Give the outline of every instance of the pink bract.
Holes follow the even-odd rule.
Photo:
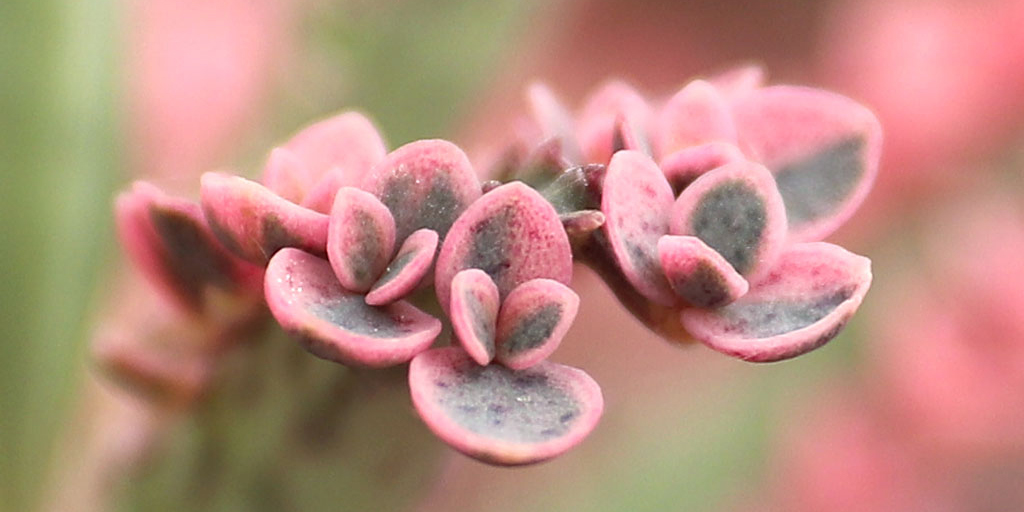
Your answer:
[[[535,278],[549,278],[568,285],[572,275],[572,255],[569,242],[558,215],[552,205],[533,189],[520,182],[513,182],[498,187],[471,205],[453,225],[448,237],[443,243],[436,265],[435,286],[439,302],[446,309],[450,303],[451,280],[458,272],[470,268],[480,268],[492,278],[503,298],[518,285]]]
[[[773,86],[756,90],[740,99],[734,106],[740,146],[753,160],[760,162],[772,170],[785,203],[789,227],[789,238],[793,241],[811,241],[823,239],[845,222],[864,199],[875,178],[881,149],[881,128],[873,112],[846,97],[815,89],[791,86]]]
[[[381,307],[367,306],[363,296],[344,290],[338,282],[328,262],[297,249],[287,248],[277,252],[267,267],[264,290],[268,306],[280,325],[311,353],[319,357],[344,364],[371,367],[385,367],[405,362],[429,347],[441,330],[441,322],[404,301],[400,301]]]
[[[681,323],[693,336],[715,350],[750,361],[767,362],[791,358],[821,346],[836,336],[859,306],[871,283],[870,260],[830,244],[817,242],[791,245],[781,255],[769,274],[753,285],[748,293],[732,304],[715,310],[686,309],[682,312]]]
[[[458,341],[472,359],[481,365],[488,365],[495,357],[495,335],[499,312],[500,298],[497,287],[488,275],[480,269],[473,268],[460,271],[451,281],[451,303],[449,309],[453,330]]]
[[[533,279],[513,289],[502,304],[497,320],[496,345],[496,360],[507,367],[516,370],[528,368],[544,359],[554,352],[569,329],[578,311],[579,296],[565,285],[550,279]]]
[[[262,185],[237,176],[210,172],[201,177],[201,204],[208,224],[221,243],[236,256],[257,264],[265,265],[277,250],[286,247],[294,247],[322,256],[326,254],[329,217],[295,204],[277,195]]]
[[[549,362],[542,362],[526,370],[512,370],[500,365],[480,366],[458,347],[431,349],[416,357],[410,366],[409,381],[413,404],[428,427],[439,437],[460,452],[488,463],[502,465],[520,465],[540,462],[554,457],[572,448],[584,439],[596,425],[603,411],[603,398],[596,382],[581,370]]]

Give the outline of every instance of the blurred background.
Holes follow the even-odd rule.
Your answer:
[[[1016,0],[493,0],[138,0],[4,0],[0,6],[0,326],[0,510],[84,510],[747,511],[999,511],[1024,509],[1024,35],[1024,1]],[[392,148],[419,138],[448,137],[481,159],[501,149],[522,111],[524,86],[536,79],[549,83],[572,108],[607,77],[624,78],[652,98],[666,97],[692,78],[751,62],[765,65],[772,83],[801,83],[836,90],[874,108],[886,131],[880,177],[865,207],[832,240],[874,260],[874,286],[848,329],[828,346],[792,361],[768,365],[743,364],[698,346],[679,349],[645,332],[587,269],[577,269],[574,286],[583,298],[580,316],[555,359],[586,369],[603,386],[606,415],[592,437],[566,456],[538,466],[512,470],[486,466],[453,453],[428,434],[408,408],[407,397],[382,385],[352,391],[335,387],[337,368],[311,362],[297,385],[281,363],[295,348],[274,338],[229,361],[221,390],[193,408],[156,416],[141,402],[96,376],[89,341],[110,315],[128,268],[113,237],[112,200],[132,179],[145,178],[179,194],[196,196],[200,172],[223,167],[256,177],[269,148],[309,122],[343,109],[358,109],[374,118]],[[298,447],[288,418],[311,412]]]

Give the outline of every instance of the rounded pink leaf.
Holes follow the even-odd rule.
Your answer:
[[[311,171],[306,166],[295,154],[285,147],[277,147],[272,150],[264,170],[262,182],[265,186],[287,200],[297,204],[301,203],[314,183]]]
[[[377,129],[365,116],[357,112],[345,112],[315,123],[305,128],[292,137],[284,146],[289,151],[302,163],[305,174],[301,180],[303,194],[301,198],[291,200],[298,202],[307,200],[307,195],[322,182],[329,182],[335,191],[342,186],[357,186],[368,171],[386,155],[386,147]],[[320,190],[316,204],[304,204],[325,214],[331,208],[333,197],[329,190]],[[269,166],[266,173],[271,173]]]
[[[668,235],[661,238],[658,243],[659,257],[667,279],[675,293],[693,307],[706,308],[717,308],[730,303],[747,293],[749,284],[721,255],[698,238],[693,236],[678,236]]]
[[[435,287],[440,304],[445,308],[449,306],[451,281],[458,272],[470,268],[479,268],[492,277],[503,299],[516,286],[535,278],[549,278],[567,284],[572,277],[572,254],[568,239],[555,208],[535,190],[520,182],[513,182],[498,187],[471,205],[453,225],[448,237],[443,243],[436,266]]]
[[[246,295],[255,290],[259,280],[259,269],[235,258],[222,247],[208,227],[198,204],[188,200],[167,195],[151,184],[137,181],[130,191],[118,195],[115,209],[118,234],[126,253],[146,277],[176,304],[186,310],[201,313],[209,307],[207,294],[212,288],[234,295]]]
[[[582,370],[549,362],[542,362],[526,370],[512,370],[500,365],[479,366],[460,348],[450,347],[429,350],[416,357],[410,366],[409,381],[413,404],[428,427],[439,437],[458,451],[484,462],[500,465],[521,465],[539,462],[558,456],[580,443],[595,427],[603,411],[603,398],[598,384]]]
[[[729,104],[713,85],[703,80],[694,80],[670,98],[659,113],[657,129],[657,148],[660,155],[669,155],[681,149],[713,142],[736,143],[736,130]]]
[[[722,142],[712,142],[681,149],[664,157],[659,164],[666,178],[677,195],[699,177],[705,173],[727,164],[745,160],[743,153],[733,144]]]
[[[714,310],[686,309],[681,314],[681,323],[694,337],[717,351],[749,361],[768,362],[794,357],[819,347],[835,337],[859,306],[870,285],[871,279],[870,260],[830,244],[818,242],[792,245],[781,255],[769,274],[753,285],[747,294],[732,304]]]
[[[502,303],[497,321],[496,348],[496,360],[511,369],[520,370],[530,367],[546,358],[555,351],[569,329],[578,311],[579,297],[573,290],[561,283],[548,279],[534,279],[515,288]]]
[[[817,89],[789,86],[774,86],[758,90],[744,97],[734,107],[741,148],[755,159],[765,164],[775,175],[779,190],[785,202],[789,225],[789,238],[794,241],[820,240],[831,233],[850,217],[866,196],[876,176],[881,147],[881,129],[877,119],[871,111],[846,97]]]
[[[665,306],[673,306],[676,299],[665,278],[657,254],[657,240],[669,233],[669,222],[674,196],[670,186],[659,168],[647,155],[636,151],[620,151],[613,156],[608,168],[604,183],[601,209],[605,216],[603,228],[615,258],[624,275],[636,290],[649,300]]]
[[[338,192],[331,212],[327,244],[328,258],[341,285],[348,290],[362,293],[367,292],[384,272],[394,250],[395,242],[395,222],[388,208],[370,193],[351,187],[343,187]]]
[[[383,274],[373,285],[366,297],[366,302],[371,305],[382,305],[390,303],[407,295],[417,288],[428,274],[435,255],[439,241],[438,234],[431,229],[421,229],[412,233],[404,242],[396,255],[387,266]]]
[[[599,88],[586,102],[579,117],[577,125],[577,138],[586,163],[608,163],[616,147],[616,135],[618,126],[628,127],[635,141],[647,138],[640,133],[645,130],[651,116],[650,108],[643,97],[631,87],[623,82],[612,81]]]
[[[269,308],[284,330],[297,339],[307,351],[321,358],[349,365],[373,367],[385,367],[406,362],[430,346],[441,330],[441,322],[404,301],[396,302],[383,307],[367,306],[362,295],[352,293],[342,288],[327,261],[299,250],[288,248],[280,250],[271,260],[265,276],[264,291]]]
[[[221,173],[207,172],[201,178],[201,205],[207,221],[212,231],[226,248],[236,255],[248,261],[259,264],[266,264],[276,251],[285,247],[294,247],[321,256],[326,255],[329,216],[299,206],[277,195],[262,185],[246,179]]]
[[[496,285],[486,273],[478,269],[466,269],[456,274],[451,283],[451,302],[449,311],[453,329],[457,338],[470,357],[480,365],[488,365],[495,358],[495,335],[500,303],[500,296]]]
[[[481,195],[481,186],[467,155],[457,146],[445,140],[421,140],[404,145],[386,156],[363,180],[362,188],[376,195],[390,210],[395,219],[397,232],[397,240],[403,240],[418,229],[427,228],[436,231],[443,240],[457,217]]]
[[[559,141],[561,152],[570,162],[580,162],[580,151],[576,143],[574,121],[570,113],[563,105],[549,87],[542,83],[532,83],[527,90],[527,101],[534,121],[540,133],[539,141],[545,141],[555,139]]]
[[[762,87],[766,83],[767,72],[761,64],[746,64],[727,70],[707,79],[728,101],[732,102]]]
[[[696,180],[679,195],[672,210],[671,234],[695,236],[723,256],[736,271],[752,282],[769,270],[786,241],[786,222],[785,209],[771,173],[761,165],[747,161],[732,163],[705,174]]]

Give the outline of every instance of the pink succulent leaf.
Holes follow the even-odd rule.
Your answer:
[[[768,74],[762,65],[756,64],[747,64],[730,69],[709,78],[708,80],[719,92],[725,98],[732,102],[764,86]]]
[[[526,369],[538,363],[555,351],[572,324],[578,311],[579,296],[566,285],[550,279],[533,279],[515,288],[502,303],[497,321],[496,346],[496,360],[507,367],[516,370]]]
[[[497,287],[489,275],[478,268],[462,270],[452,279],[451,290],[450,316],[454,332],[461,345],[474,361],[484,367],[495,358],[495,336],[500,304],[500,297]]]
[[[600,208],[604,178],[607,171],[606,166],[599,164],[589,164],[570,168],[561,173],[556,179],[540,189],[541,193],[555,208],[558,213],[562,215],[582,210],[595,210]]]
[[[821,90],[791,86],[774,86],[757,90],[736,103],[734,107],[741,148],[754,159],[765,164],[775,175],[779,190],[785,202],[791,241],[819,241],[830,234],[849,218],[866,196],[877,173],[881,144],[881,127],[873,113],[861,105],[845,97]]]
[[[457,146],[450,142],[442,140],[421,140],[404,145],[386,156],[364,179],[361,187],[377,196],[391,211],[395,218],[397,230],[397,240],[403,240],[416,230],[426,228],[436,231],[443,240],[457,217],[481,195],[481,185],[466,154]]]
[[[372,367],[386,367],[406,362],[430,346],[441,330],[441,322],[403,300],[381,307],[367,305],[362,295],[347,291],[339,284],[330,265],[327,261],[297,249],[287,248],[277,252],[268,265],[264,285],[265,296],[271,312],[283,329],[299,341],[306,350],[318,357],[348,365]]]
[[[527,99],[531,113],[539,131],[539,140],[558,140],[561,152],[570,162],[581,162],[581,153],[575,138],[575,125],[571,114],[558,99],[552,90],[543,83],[534,83],[529,86],[527,93]]]
[[[727,164],[745,160],[743,153],[733,144],[722,142],[711,142],[705,144],[684,148],[667,155],[660,161],[659,165],[677,196],[696,179],[707,172]]]
[[[312,173],[300,159],[290,149],[279,147],[272,150],[264,169],[262,183],[268,188],[287,200],[297,204],[303,201],[309,190],[313,185]]]
[[[425,277],[429,274],[439,242],[438,234],[432,230],[424,228],[413,232],[403,243],[398,252],[388,265],[382,275],[373,285],[366,297],[367,304],[379,306],[393,302],[411,293],[423,282]]]
[[[556,210],[535,190],[520,182],[512,182],[496,188],[471,205],[456,221],[442,246],[436,265],[435,286],[439,302],[444,308],[449,306],[451,281],[458,272],[470,268],[480,268],[493,279],[503,299],[517,286],[532,279],[544,277],[568,284],[572,275],[572,254],[568,239]]]
[[[723,256],[736,271],[752,282],[769,270],[786,242],[786,220],[784,204],[770,172],[758,163],[743,161],[729,164],[703,175],[681,193],[673,206],[671,216],[671,235],[694,235]]]
[[[232,295],[245,296],[258,289],[260,270],[234,257],[220,245],[206,223],[199,205],[191,201],[167,195],[151,184],[137,181],[131,191],[122,193],[117,199],[115,210],[118,234],[125,251],[146,277],[177,305],[187,311],[201,313],[208,310],[208,293],[213,289]]]
[[[542,362],[526,370],[512,370],[500,365],[479,366],[457,346],[429,350],[416,357],[410,366],[409,379],[412,401],[421,418],[435,434],[455,449],[469,456],[488,463],[508,466],[536,463],[556,457],[580,443],[595,427],[603,411],[603,398],[598,384],[582,370],[550,362]]]
[[[328,259],[341,285],[348,290],[360,293],[367,292],[384,272],[394,251],[396,234],[395,221],[387,207],[372,194],[353,187],[344,187],[338,190],[330,216],[327,249]]]
[[[729,105],[725,97],[710,83],[702,80],[694,80],[669,99],[659,112],[657,122],[657,148],[660,155],[669,155],[681,149],[713,142],[736,143],[736,128]]]
[[[578,139],[585,163],[608,163],[616,147],[615,138],[620,119],[625,119],[628,126],[637,130],[646,127],[651,116],[650,108],[643,97],[629,85],[618,81],[611,81],[600,88],[586,101],[576,126]]]
[[[299,181],[302,185],[303,197],[296,199],[286,196],[289,200],[299,203],[306,199],[306,195],[325,179],[337,186],[358,186],[364,175],[386,155],[386,146],[379,133],[370,120],[358,112],[345,112],[317,122],[305,128],[292,137],[284,146],[302,163],[305,173]],[[264,179],[266,184],[276,191],[269,180],[272,169],[268,166]],[[333,204],[328,200],[320,211],[325,214]]]
[[[661,238],[658,243],[658,251],[662,267],[673,290],[690,306],[701,308],[718,308],[733,302],[747,293],[749,287],[748,283],[721,255],[698,238],[693,236],[678,236],[668,235]]]
[[[657,252],[657,240],[669,233],[669,222],[674,196],[672,190],[661,171],[649,156],[639,152],[626,150],[616,153],[610,162],[604,182],[601,209],[605,216],[604,231],[615,259],[624,275],[638,292],[649,300],[664,306],[675,305],[676,298],[667,281],[661,268]]]
[[[732,304],[715,310],[687,309],[682,312],[681,320],[685,328],[696,338],[717,351],[749,361],[762,362],[776,361],[797,356],[819,347],[835,337],[859,306],[870,285],[871,279],[870,260],[830,244],[817,242],[790,245],[768,275],[753,285],[747,294]]]
[[[552,138],[541,143],[530,152],[516,171],[504,181],[520,180],[536,188],[540,188],[550,183],[561,175],[571,164],[564,154],[562,139]]]
[[[642,122],[635,118],[620,114],[616,119],[614,126],[614,130],[612,140],[612,154],[622,150],[634,150],[642,152],[649,155],[653,155],[646,128],[638,123]]]
[[[294,247],[321,256],[326,256],[326,250],[329,220],[328,216],[299,206],[277,195],[262,185],[237,176],[210,172],[202,175],[200,193],[203,212],[212,231],[223,245],[238,257],[264,266],[277,250],[286,247]]]

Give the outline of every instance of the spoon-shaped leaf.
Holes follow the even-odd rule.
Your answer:
[[[201,204],[208,223],[212,231],[226,248],[239,257],[254,263],[265,265],[277,250],[286,247],[294,247],[321,256],[326,255],[326,249],[329,220],[328,216],[297,205],[277,195],[262,185],[244,178],[220,173],[207,172],[201,178]]]
[[[500,304],[500,297],[497,287],[488,275],[481,270],[473,268],[460,271],[451,281],[451,292],[450,316],[454,332],[460,343],[472,359],[481,365],[488,365],[495,357],[495,336]]]
[[[497,322],[496,344],[497,348],[496,360],[506,366],[516,370],[528,368],[541,361],[554,352],[570,327],[578,311],[579,297],[573,290],[561,283],[548,279],[534,279],[515,288],[502,303]]]
[[[603,410],[603,399],[597,383],[581,370],[549,362],[542,362],[526,370],[512,370],[500,365],[480,366],[458,347],[448,347],[426,351],[415,358],[410,366],[409,379],[412,401],[422,419],[435,434],[458,451],[485,462],[501,465],[521,465],[544,461],[566,452],[584,439],[596,425]]]
[[[874,114],[859,104],[843,96],[815,89],[790,86],[774,86],[757,90],[745,96],[734,107],[741,147],[756,160],[765,164],[775,175],[779,190],[785,202],[789,226],[789,239],[797,241],[819,240],[830,234],[844,222],[863,201],[875,177],[880,156],[881,128]]]
[[[370,193],[351,187],[343,187],[338,192],[331,212],[327,245],[328,258],[341,285],[349,291],[366,293],[384,272],[393,252],[395,243],[395,222],[388,208]]]
[[[601,209],[605,216],[603,228],[615,258],[624,275],[638,292],[648,299],[664,306],[671,306],[677,301],[665,278],[657,255],[657,241],[669,232],[669,221],[674,196],[670,186],[656,164],[645,154],[635,151],[620,151],[613,156],[608,168],[604,183]]]
[[[441,322],[404,301],[400,301],[381,307],[367,306],[363,296],[347,291],[340,286],[328,261],[299,250],[288,248],[280,251],[272,258],[266,272],[264,290],[268,306],[282,328],[298,340],[306,350],[319,357],[344,364],[374,367],[383,367],[406,362],[429,346],[441,331]]]
[[[567,284],[572,277],[572,256],[569,241],[554,207],[535,190],[520,182],[512,182],[496,188],[471,205],[454,224],[440,251],[436,265],[435,286],[439,303],[446,308],[450,305],[451,281],[458,272],[470,268],[480,268],[492,278],[503,298],[518,285],[535,278],[549,278]]]
[[[673,289],[690,306],[702,308],[716,308],[731,303],[748,292],[748,282],[720,255],[697,237],[668,235],[659,239],[658,246],[659,257],[667,278]]]
[[[390,303],[410,293],[417,288],[428,274],[439,242],[437,233],[429,229],[421,229],[412,233],[404,242],[396,255],[387,266],[383,274],[374,284],[366,297],[366,302],[371,305],[382,305]]]
[[[481,195],[481,187],[469,159],[459,147],[450,142],[442,140],[421,140],[404,145],[386,156],[364,179],[361,188],[374,194],[388,207],[395,219],[398,240],[402,241],[417,229],[428,228],[438,233],[439,237],[443,240],[452,224],[460,214]]]
[[[785,209],[773,178],[769,171],[759,164],[743,161],[726,165],[701,176],[681,193],[672,209],[671,233],[675,235],[694,235],[724,257],[734,269],[750,281],[754,281],[770,268],[785,242],[786,234]]]
[[[713,310],[687,309],[682,312],[681,320],[685,328],[696,338],[715,350],[746,360],[758,362],[776,361],[798,356],[822,345],[835,337],[859,306],[870,285],[871,277],[870,260],[850,253],[837,246],[819,242],[792,245],[783,253],[770,273],[752,287],[747,294],[732,304]]]

